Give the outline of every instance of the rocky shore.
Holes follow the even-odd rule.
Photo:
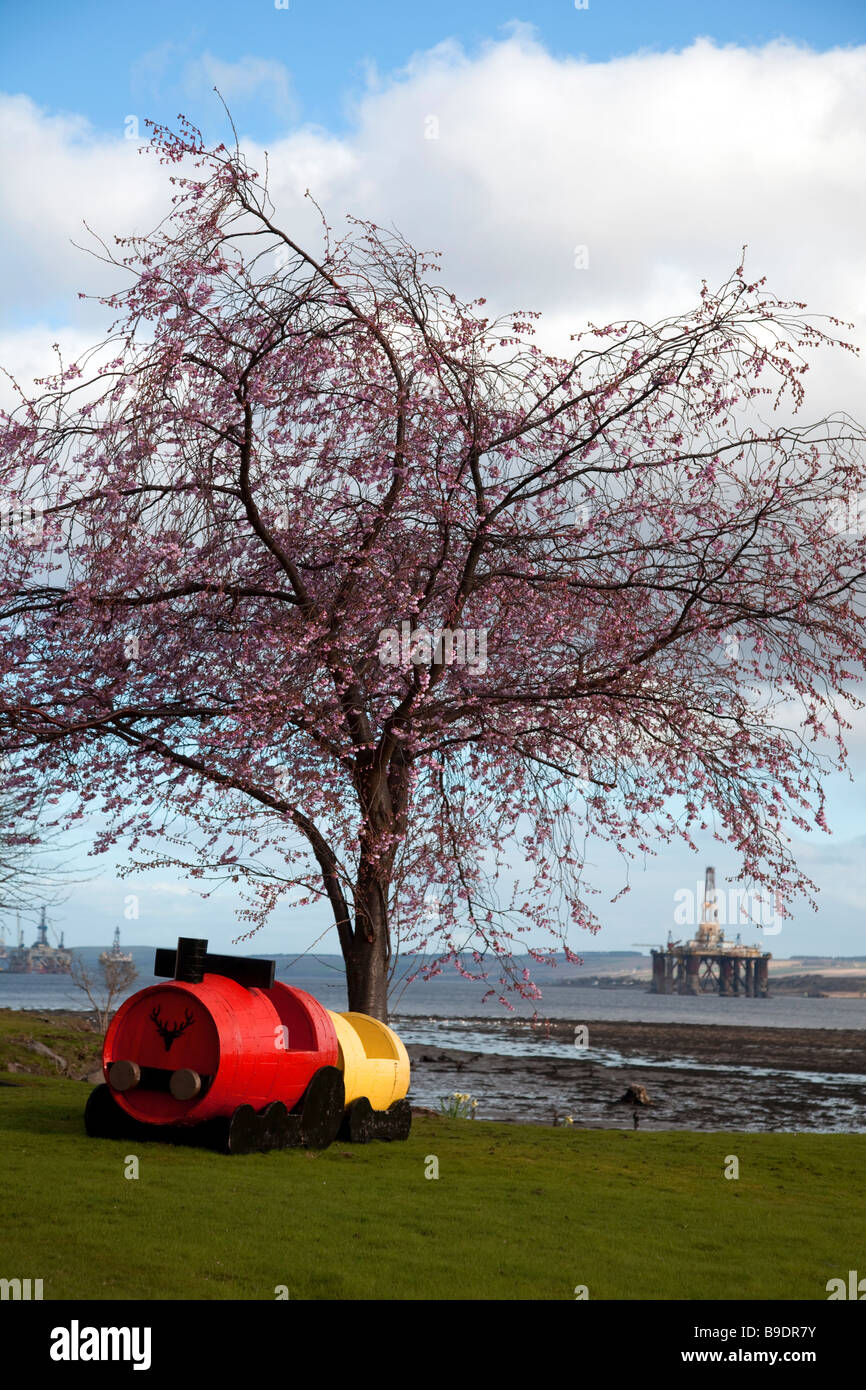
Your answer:
[[[458,1091],[478,1099],[477,1118],[546,1124],[570,1122],[579,1127],[632,1127],[635,1108],[642,1129],[747,1130],[866,1130],[866,1036],[862,1031],[591,1022],[585,1047],[575,1047],[575,1024],[555,1021],[539,1030],[523,1023],[502,1024],[501,1033],[508,1050],[498,1053],[409,1043],[413,1071],[412,1096],[415,1104],[437,1109],[441,1098]],[[637,1107],[620,1099],[630,1087],[644,1087],[651,1104]]]

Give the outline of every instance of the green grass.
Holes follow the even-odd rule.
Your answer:
[[[556,1129],[417,1117],[408,1143],[359,1147],[339,1144],[324,1152],[287,1151],[237,1158],[171,1146],[87,1139],[82,1119],[88,1086],[63,1079],[11,1077],[0,1086],[0,1189],[3,1195],[0,1276],[43,1278],[46,1299],[273,1299],[277,1285],[287,1285],[290,1299],[573,1299],[575,1285],[587,1285],[591,1299],[826,1299],[826,1280],[863,1266],[866,1230],[863,1199],[866,1135],[661,1133]],[[722,1177],[727,1154],[739,1157],[740,1180]],[[139,1158],[139,1179],[124,1178],[125,1157],[134,1152]],[[424,1178],[429,1155],[439,1158],[439,1180]]]
[[[71,1073],[77,1076],[99,1068],[101,1064],[102,1035],[89,1024],[86,1015],[71,1013],[40,1014],[36,1012],[0,1009],[0,1075],[7,1073],[9,1062],[24,1067],[28,1072],[49,1076],[58,1075],[58,1065],[53,1061],[29,1050],[25,1044],[29,1041],[42,1043],[65,1059]]]

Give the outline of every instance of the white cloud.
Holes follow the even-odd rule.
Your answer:
[[[43,321],[18,330],[0,334],[0,368],[6,369],[0,374],[0,408],[10,409],[17,405],[20,398],[7,372],[11,373],[24,395],[37,394],[36,378],[58,371],[58,359],[54,349],[55,344],[61,348],[65,364],[78,360],[93,344],[95,335],[80,324],[57,327]]]
[[[186,883],[180,883],[160,881],[161,882],[148,883],[147,890],[149,893],[160,894],[178,897],[190,897],[192,890]]]
[[[521,32],[471,61],[449,44],[415,58],[401,78],[360,101],[352,144],[363,172],[334,187],[330,148],[322,149],[322,176],[345,199],[365,198],[364,214],[398,220],[416,241],[438,231],[461,270],[482,278],[502,268],[506,287],[551,308],[570,292],[576,306],[587,294],[628,311],[682,274],[690,292],[697,276],[730,270],[743,239],[752,242],[754,258],[791,274],[789,290],[799,290],[803,273],[838,287],[841,306],[849,300],[849,280],[835,256],[856,253],[859,218],[866,196],[858,174],[866,149],[866,48],[819,54],[782,42],[755,51],[698,41],[683,53],[643,54],[601,63],[556,59]],[[577,287],[571,269],[575,242],[590,245],[592,274]],[[425,119],[432,114],[439,122],[438,139],[425,139]],[[272,153],[292,162],[291,137]]]
[[[545,311],[545,337],[559,344],[588,321],[636,315],[650,321],[694,304],[702,277],[717,284],[736,266],[742,242],[749,243],[747,270],[767,275],[769,289],[845,319],[866,318],[866,272],[860,248],[866,209],[866,46],[819,53],[783,40],[755,50],[699,40],[680,53],[642,53],[599,63],[550,56],[521,26],[471,59],[452,42],[415,56],[400,74],[373,82],[354,108],[354,129],[343,138],[311,128],[294,129],[270,146],[271,187],[281,216],[299,235],[316,236],[316,215],[302,196],[309,186],[335,224],[346,210],[398,227],[417,245],[444,251],[444,280],[464,295],[485,295],[493,307],[535,307]],[[69,244],[85,217],[105,236],[149,227],[165,210],[169,194],[165,168],[137,153],[135,141],[95,135],[78,116],[49,116],[21,96],[0,98],[7,215],[0,246],[7,272],[6,312],[64,320],[93,311],[74,302],[75,290],[117,283]],[[207,52],[185,66],[190,118],[195,120],[215,83],[230,103],[255,96],[291,108],[290,77],[281,63],[250,56],[227,64]],[[811,378],[814,414],[844,404],[856,414],[862,398],[862,365],[849,355],[817,356]],[[589,269],[575,269],[575,246],[588,247]],[[262,151],[250,145],[254,162],[263,163]]]
[[[225,62],[208,52],[186,65],[183,77],[183,86],[187,96],[201,102],[216,87],[230,108],[234,104],[260,98],[271,110],[284,119],[295,119],[296,105],[293,95],[290,74],[284,64],[274,60],[245,56],[235,62]]]
[[[271,148],[272,189],[291,214],[299,191],[297,163],[334,218],[346,209],[398,227],[416,244],[444,250],[446,282],[469,296],[484,295],[498,308],[529,307],[545,311],[548,335],[559,344],[588,321],[633,316],[651,320],[694,305],[703,276],[714,286],[736,268],[742,243],[748,243],[747,270],[768,275],[768,287],[783,297],[806,300],[811,310],[862,321],[866,314],[866,277],[859,230],[866,221],[866,186],[857,172],[866,165],[866,47],[819,54],[783,41],[754,51],[700,40],[681,53],[641,54],[599,64],[553,57],[521,30],[471,60],[450,43],[415,58],[402,75],[365,96],[356,107],[356,132],[345,142],[296,132]],[[845,397],[851,409],[862,399],[862,368],[852,356],[817,357],[812,380],[819,415]],[[588,247],[589,269],[574,269],[575,246]]]
[[[45,114],[26,96],[0,96],[0,153],[5,173],[4,219],[0,231],[0,255],[4,269],[3,307],[9,326],[25,325],[25,346],[34,322],[50,317],[56,322],[106,322],[107,311],[77,300],[78,291],[105,293],[123,283],[123,279],[74,247],[73,242],[99,250],[87,233],[84,220],[110,244],[114,235],[149,231],[164,210],[169,192],[164,169],[156,160],[138,152],[146,133],[141,125],[141,140],[125,139],[121,125],[117,138],[99,136],[78,116]]]
[[[298,202],[309,185],[335,221],[346,210],[399,226],[414,242],[444,250],[448,277],[464,292],[543,309],[562,327],[580,327],[588,315],[660,315],[692,304],[702,275],[714,282],[734,268],[742,242],[750,243],[748,266],[770,275],[770,287],[846,318],[866,311],[866,277],[859,246],[866,205],[866,47],[818,53],[781,40],[760,49],[718,47],[703,38],[681,53],[644,53],[600,63],[552,57],[522,28],[471,59],[451,42],[417,56],[391,81],[380,80],[356,103],[354,132],[342,139],[310,128],[293,131],[270,147],[272,187],[284,215],[309,222]],[[6,239],[32,288],[57,292],[77,284],[63,242],[85,214],[108,234],[153,220],[168,200],[165,172],[121,139],[96,138],[78,117],[48,117],[22,96],[2,100],[8,204]],[[204,100],[210,85],[220,85],[228,101],[255,95],[288,101],[290,77],[281,63],[250,57],[227,64],[207,52],[186,66],[189,96]],[[589,270],[574,269],[574,246],[589,247]]]

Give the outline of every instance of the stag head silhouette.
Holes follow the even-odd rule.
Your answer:
[[[185,1011],[185,1020],[181,1023],[173,1023],[169,1024],[160,1020],[161,1006],[157,1005],[152,1011],[150,1016],[163,1040],[166,1052],[168,1052],[176,1038],[180,1036],[195,1021],[189,1010]]]

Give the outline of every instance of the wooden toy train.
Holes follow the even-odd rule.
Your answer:
[[[333,1014],[308,993],[274,980],[274,961],[207,954],[207,940],[179,938],[177,950],[157,949],[154,973],[171,979],[139,991],[121,1005],[108,1028],[103,1049],[104,1083],[91,1092],[84,1116],[89,1135],[201,1145],[234,1154],[288,1147],[325,1148],[336,1139],[358,1141],[407,1139],[411,1122],[408,1055],[398,1036],[382,1022],[359,1013]]]

